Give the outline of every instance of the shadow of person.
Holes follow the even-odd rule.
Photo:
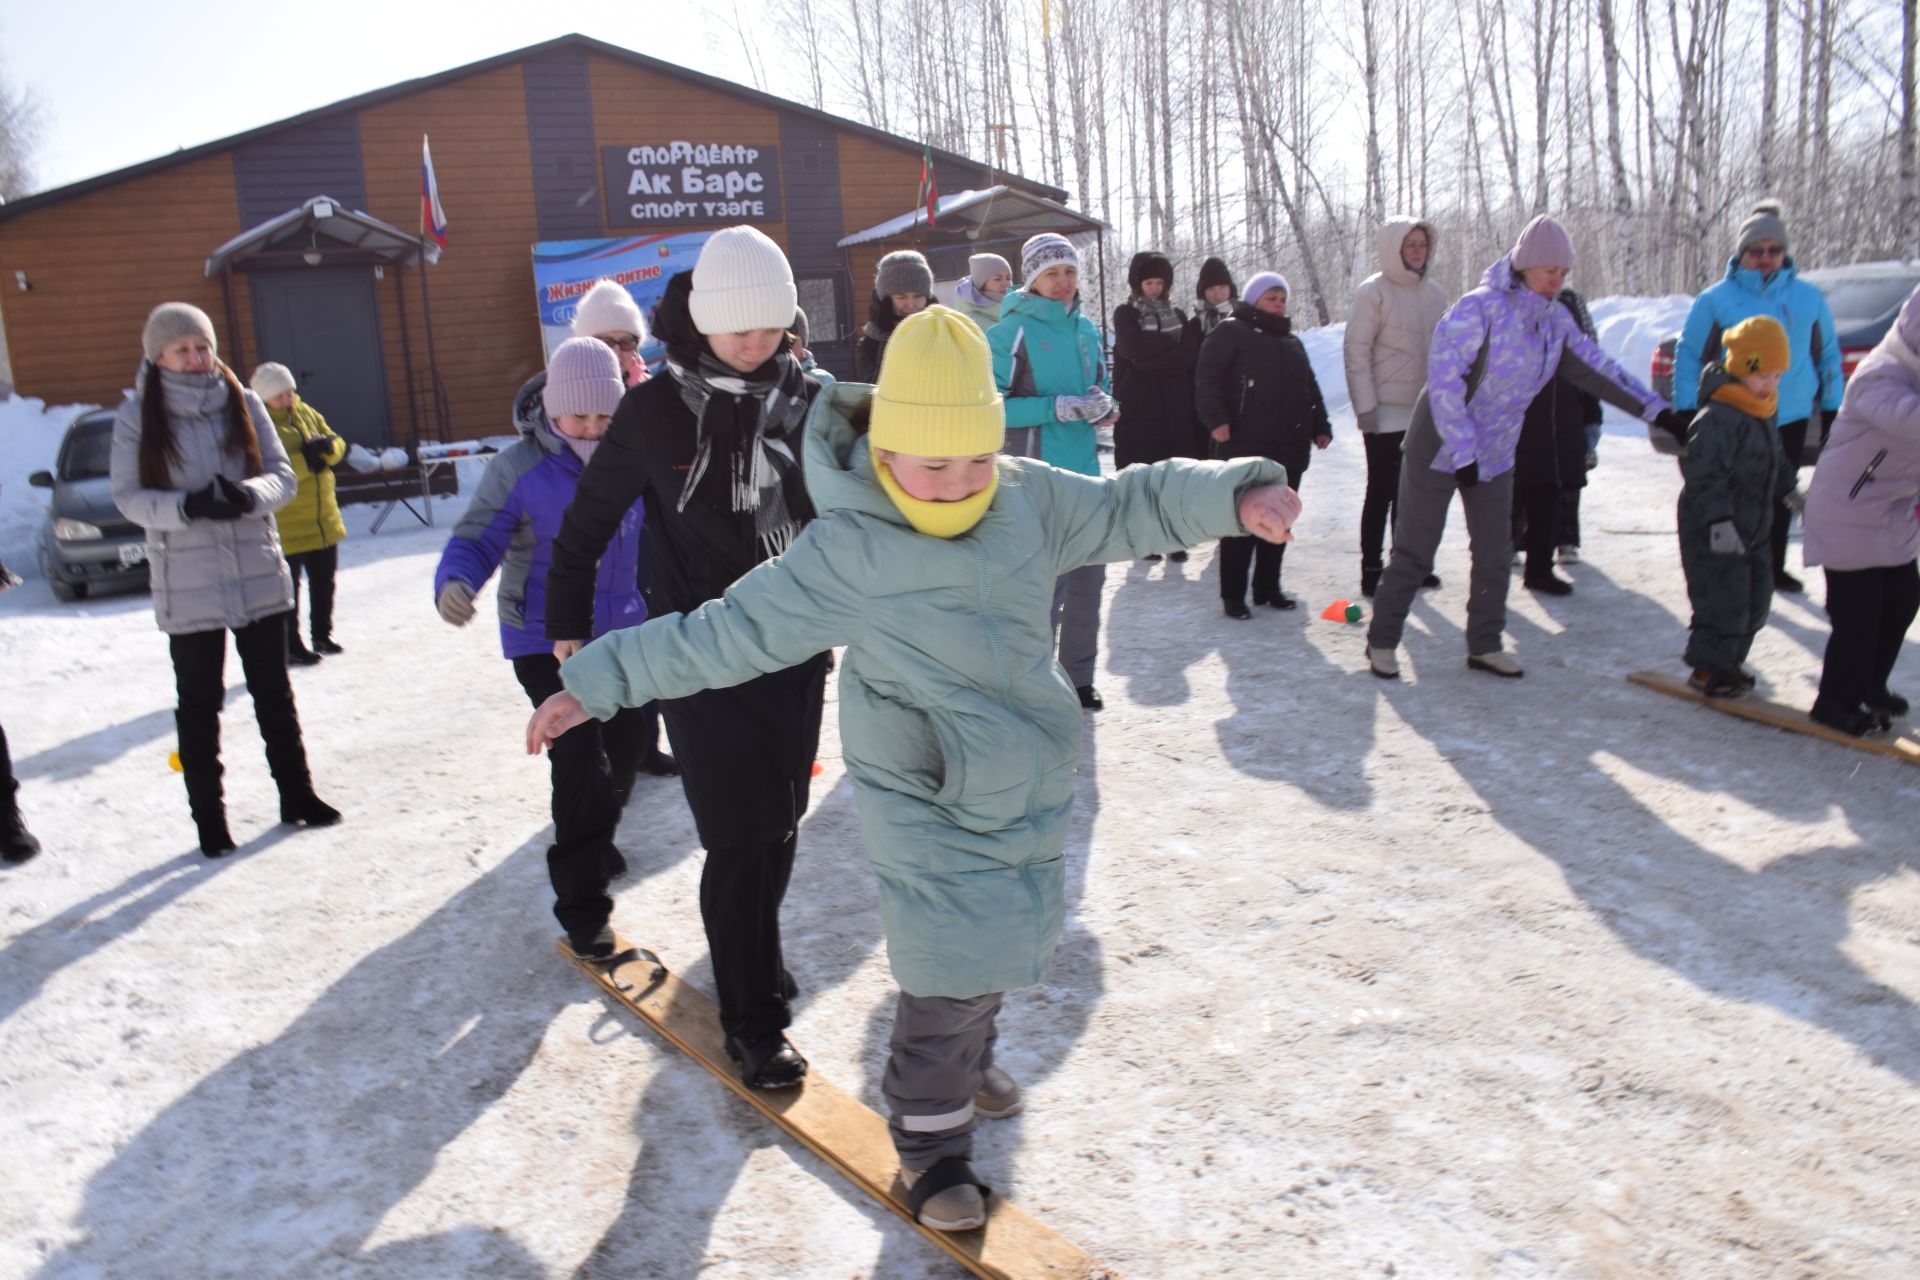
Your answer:
[[[204,884],[216,875],[298,833],[296,828],[281,825],[252,838],[221,859],[208,859],[196,848],[136,873],[117,885],[83,901],[21,933],[0,952],[0,1021],[5,1021],[39,994],[49,981],[68,966],[140,928],[158,912]]]
[[[1105,601],[1102,635],[1104,665],[1108,674],[1124,679],[1127,699],[1144,706],[1169,707],[1183,704],[1192,696],[1186,668],[1208,653],[1195,619],[1203,617],[1197,576],[1159,577],[1150,574],[1151,565],[1134,561],[1117,589]],[[1216,616],[1218,611],[1217,595],[1209,598]],[[1178,566],[1184,571],[1192,568],[1191,562]]]
[[[530,957],[552,952],[552,922],[527,907],[529,883],[543,880],[544,839],[524,845],[443,903],[408,933],[365,955],[267,1044],[247,1050],[206,1076],[154,1118],[89,1180],[75,1223],[76,1238],[46,1261],[42,1276],[133,1275],[309,1275],[356,1269],[368,1237],[432,1170],[440,1153],[508,1091],[538,1051],[552,1017],[578,995],[577,977],[560,964],[530,964]],[[467,1266],[471,1238],[457,1234],[409,1243],[410,1274],[482,1274],[492,1268]],[[298,1232],[273,1229],[290,1214],[302,1218]]]
[[[64,781],[83,776],[148,744],[174,737],[176,730],[175,711],[167,708],[89,732],[15,761],[15,776],[23,780],[41,778]],[[222,701],[224,707],[247,688],[243,681],[237,681],[227,686]]]
[[[1560,867],[1568,885],[1627,949],[1678,974],[1707,993],[1777,1010],[1840,1036],[1910,1080],[1920,1081],[1920,1017],[1909,999],[1870,977],[1841,950],[1853,891],[1920,863],[1904,815],[1849,803],[1845,813],[1860,845],[1803,850],[1750,870],[1711,851],[1663,821],[1620,776],[1634,770],[1677,781],[1700,796],[1731,791],[1755,806],[1808,819],[1824,816],[1835,797],[1805,785],[1807,743],[1797,735],[1757,728],[1739,734],[1740,760],[1709,755],[1712,741],[1683,727],[1682,717],[1716,714],[1586,671],[1531,665],[1525,681],[1505,681],[1448,664],[1412,684],[1379,682],[1382,693],[1405,722],[1438,750],[1503,828]],[[1434,645],[1443,653],[1459,653],[1460,633],[1433,617]],[[1864,767],[1896,769],[1890,761]]]
[[[451,1230],[389,1242],[354,1260],[353,1268],[368,1276],[414,1276],[447,1275],[484,1276],[491,1280],[544,1280],[548,1273],[544,1265],[507,1231],[487,1226],[462,1226]]]

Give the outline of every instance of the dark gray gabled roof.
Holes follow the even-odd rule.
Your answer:
[[[429,263],[438,261],[439,251],[435,245],[360,211],[349,209],[330,196],[316,196],[287,212],[241,233],[213,251],[205,263],[204,274],[210,279],[231,263],[234,267],[296,265],[311,253],[314,266],[329,256],[338,259],[342,249],[349,260],[411,265],[424,253]]]
[[[774,110],[822,122],[833,128],[912,153],[921,152],[922,143],[719,78],[575,33],[357,96],[220,139],[0,205],[0,222],[21,214],[227,150],[314,121],[388,102],[478,74],[553,52],[576,49],[597,54]],[[1067,191],[1009,173],[999,174],[1004,181],[1056,201],[1065,202]],[[933,148],[934,159],[987,171],[992,166],[957,153]]]

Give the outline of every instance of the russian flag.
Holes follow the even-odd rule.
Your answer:
[[[427,136],[423,134],[422,155],[423,159],[421,200],[421,235],[430,237],[440,249],[445,249],[447,242],[447,218],[441,203],[429,148]]]

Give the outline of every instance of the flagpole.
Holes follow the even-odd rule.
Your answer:
[[[435,241],[429,236],[432,229],[429,224],[430,204],[437,201],[437,182],[430,185],[427,180],[431,172],[427,138],[423,134],[423,194],[421,216],[421,248],[419,263],[422,308],[429,365],[427,387],[430,403],[430,417],[439,443],[448,443],[450,424],[444,390],[437,368],[437,355],[434,338],[427,266]]]

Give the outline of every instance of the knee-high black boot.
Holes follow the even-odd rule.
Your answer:
[[[178,749],[191,814],[195,823],[202,853],[211,859],[223,856],[236,848],[227,825],[223,795],[223,767],[220,760],[220,723],[218,712],[176,710]]]

